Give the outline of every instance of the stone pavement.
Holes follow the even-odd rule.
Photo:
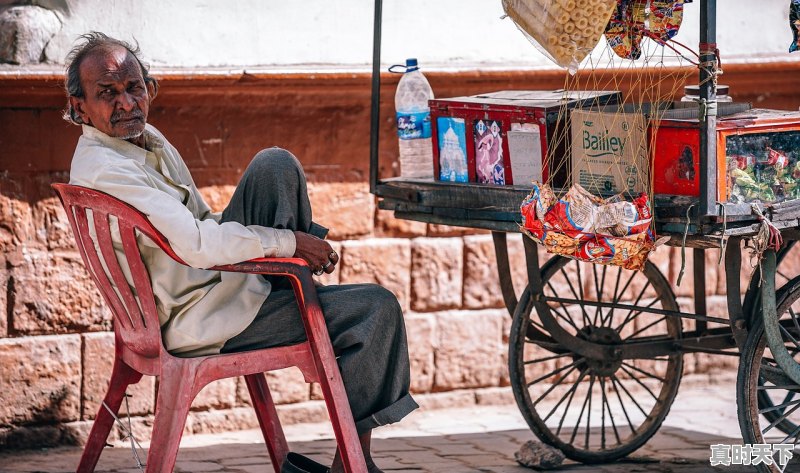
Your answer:
[[[512,456],[522,443],[533,438],[515,405],[449,409],[419,410],[400,423],[377,430],[372,452],[379,466],[392,473],[451,472],[523,473],[532,471],[517,464]],[[655,437],[628,459],[608,465],[592,466],[568,463],[558,471],[618,473],[650,472],[663,473],[695,473],[706,472],[737,473],[755,471],[749,467],[709,467],[710,444],[718,443],[741,444],[736,414],[734,379],[715,380],[694,377],[686,379],[664,425]],[[200,435],[183,438],[176,472],[271,473],[268,455],[259,431],[243,431],[224,434]],[[0,453],[0,473],[51,473],[74,472],[81,450],[73,446],[39,451]],[[329,463],[332,459],[334,444],[328,424],[299,424],[287,426],[286,433],[292,449]],[[138,473],[130,450],[120,444],[103,452],[97,472]]]

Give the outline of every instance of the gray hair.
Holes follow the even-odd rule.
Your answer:
[[[65,89],[68,97],[84,98],[85,94],[82,85],[79,71],[81,63],[90,53],[96,49],[116,46],[125,48],[137,61],[141,69],[142,76],[146,85],[152,84],[156,93],[158,89],[158,81],[149,74],[149,66],[140,59],[140,51],[138,42],[130,43],[110,37],[100,32],[93,31],[79,36],[78,43],[71,49],[66,58]],[[68,100],[67,107],[62,117],[67,121],[79,125],[84,123]]]

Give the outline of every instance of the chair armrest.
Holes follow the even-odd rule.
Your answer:
[[[215,266],[207,269],[217,271],[272,275],[296,276],[301,278],[304,273],[311,277],[311,270],[307,262],[300,258],[256,258],[246,261],[233,264]]]

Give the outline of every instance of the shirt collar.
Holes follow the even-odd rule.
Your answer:
[[[84,124],[82,125],[83,135],[88,139],[96,141],[114,150],[127,157],[144,164],[149,151],[124,140],[110,136],[92,126]],[[145,142],[146,146],[152,150],[163,147],[165,143],[153,131],[151,125],[147,124],[144,131]]]

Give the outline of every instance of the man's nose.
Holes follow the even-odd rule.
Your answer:
[[[124,92],[118,95],[118,107],[123,110],[127,112],[132,110],[136,107],[136,102],[133,96],[127,92]]]

